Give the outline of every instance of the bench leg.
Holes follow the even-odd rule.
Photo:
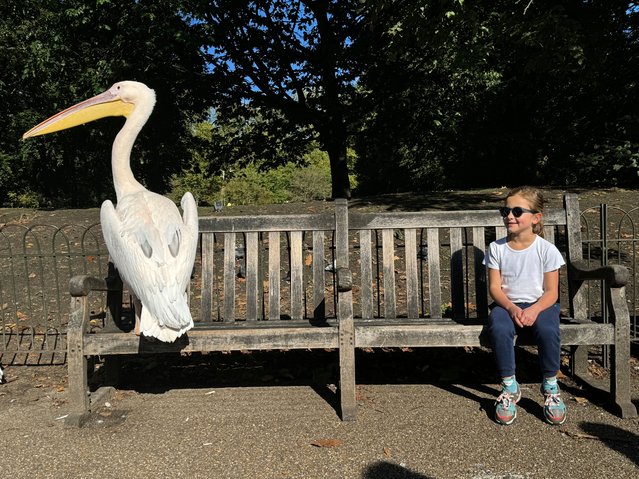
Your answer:
[[[83,424],[88,416],[90,403],[88,392],[88,360],[84,354],[83,341],[83,334],[89,313],[87,296],[71,297],[71,303],[69,323],[67,327],[67,358],[69,389],[69,401],[71,409],[65,421],[67,425],[79,427]]]
[[[347,421],[356,420],[356,389],[355,366],[354,331],[354,323],[352,318],[340,321],[339,330],[340,386],[340,394],[341,414],[342,420]]]
[[[585,377],[588,371],[588,346],[571,346],[570,359],[570,372],[573,377]]]
[[[631,400],[630,389],[630,320],[625,295],[625,288],[610,288],[610,294],[611,310],[615,327],[615,343],[611,349],[611,376],[610,391],[619,413],[622,418],[633,418],[637,417],[637,410]]]
[[[615,403],[618,412],[622,418],[634,418],[638,417],[636,408],[632,402],[630,394],[630,371],[629,356],[630,344],[624,344],[616,345],[611,348],[612,365],[611,363],[611,394]]]
[[[69,330],[68,335],[69,344],[67,361],[68,365],[69,401],[72,409],[65,420],[65,424],[69,426],[81,427],[88,417],[89,413],[90,400],[88,389],[88,362],[82,351],[81,339],[81,333],[79,338],[80,344],[74,334]]]

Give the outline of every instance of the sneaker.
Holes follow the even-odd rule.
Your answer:
[[[517,382],[515,380],[513,385],[507,386],[502,382],[502,391],[495,403],[495,419],[499,424],[506,425],[510,425],[517,417],[516,403],[521,399],[521,391]]]
[[[544,412],[544,416],[547,422],[552,425],[560,425],[564,423],[566,419],[566,407],[563,401],[560,397],[560,391],[557,383],[549,384],[544,382],[541,387],[541,392],[545,397]]]

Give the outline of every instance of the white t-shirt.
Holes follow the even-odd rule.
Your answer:
[[[513,303],[534,303],[542,296],[544,273],[550,272],[559,269],[565,262],[559,250],[550,242],[537,235],[532,244],[524,250],[513,250],[507,243],[507,237],[490,243],[484,262],[488,268],[500,270],[502,290]]]

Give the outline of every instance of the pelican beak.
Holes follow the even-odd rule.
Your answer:
[[[96,96],[81,102],[56,114],[42,122],[23,134],[22,139],[26,139],[32,137],[46,134],[67,129],[109,116],[123,116],[128,117],[134,107],[134,104],[121,100],[119,96],[109,90]]]

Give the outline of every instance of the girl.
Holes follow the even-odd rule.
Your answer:
[[[544,416],[549,423],[556,425],[564,423],[566,416],[566,408],[559,394],[556,375],[560,367],[560,342],[558,294],[559,268],[565,263],[560,253],[554,245],[543,238],[542,215],[544,200],[539,190],[529,187],[518,187],[509,192],[500,211],[507,229],[507,237],[492,242],[489,246],[485,261],[488,270],[489,292],[495,303],[489,318],[489,330],[498,370],[502,380],[501,386],[502,390],[495,404],[495,419],[499,424],[510,425],[517,417],[516,404],[521,399],[521,392],[515,377],[515,363],[514,340],[516,334],[532,334],[538,347],[540,366],[543,374],[542,393],[545,397]]]

